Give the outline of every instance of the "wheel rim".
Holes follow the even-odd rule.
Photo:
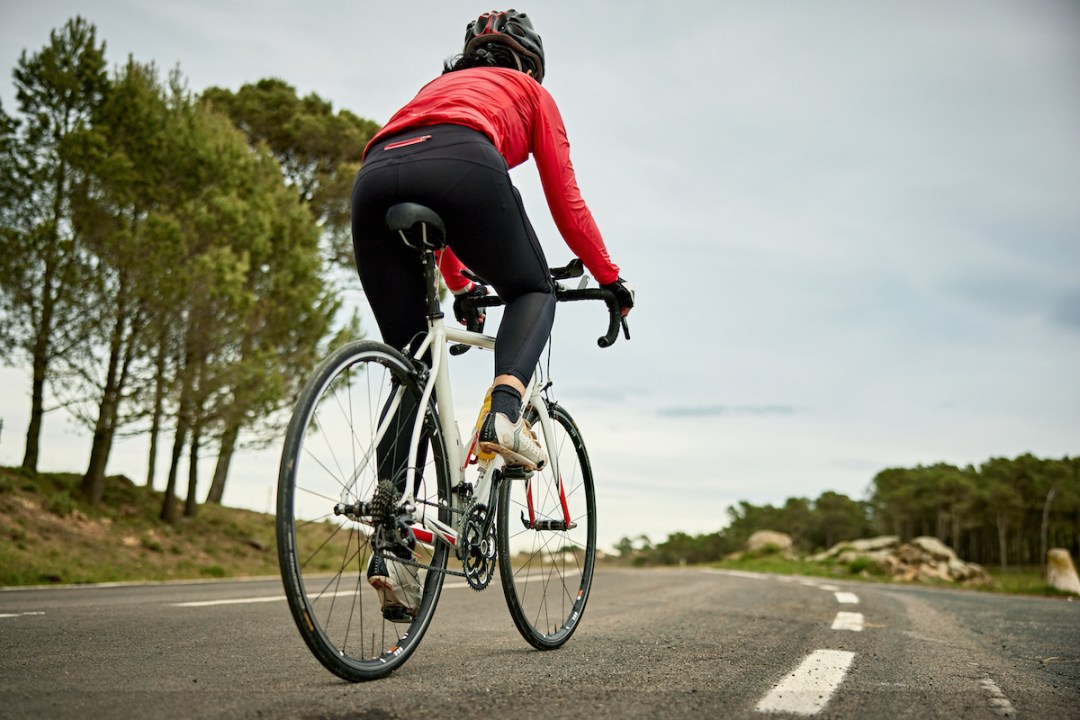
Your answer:
[[[515,623],[525,639],[538,648],[549,649],[562,645],[576,629],[587,601],[595,558],[595,503],[591,471],[581,438],[566,412],[555,406],[553,414],[554,442],[548,453],[552,458],[547,467],[534,474],[529,486],[522,480],[507,480],[501,490],[499,528],[500,548],[500,568],[504,590]],[[565,517],[556,472],[562,475],[566,506],[576,527],[564,529],[538,530],[525,527],[531,520],[537,524],[547,520],[560,521]]]
[[[443,573],[419,570],[423,591],[421,606],[411,624],[392,623],[383,618],[378,593],[367,583],[366,574],[372,552],[370,524],[334,512],[334,506],[371,500],[378,480],[374,443],[379,417],[391,394],[401,387],[417,396],[419,391],[407,381],[407,362],[388,348],[365,349],[363,342],[356,347],[342,349],[322,365],[298,403],[287,438],[279,484],[278,535],[283,578],[298,628],[313,653],[331,671],[350,680],[368,679],[388,673],[407,658],[422,636],[441,588]],[[440,497],[447,497],[440,436],[435,431],[429,441],[417,498],[417,516],[427,513],[441,514]],[[446,549],[429,550],[418,546],[417,560],[444,569],[447,557]]]

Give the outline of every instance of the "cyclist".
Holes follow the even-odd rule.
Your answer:
[[[543,466],[548,458],[521,414],[522,396],[551,332],[555,306],[554,286],[543,251],[507,170],[534,156],[549,208],[565,242],[600,284],[614,292],[625,316],[634,305],[633,289],[622,278],[579,191],[571,162],[565,128],[555,101],[541,85],[547,67],[542,42],[527,14],[512,10],[487,12],[467,25],[463,52],[445,63],[443,74],[423,87],[413,100],[396,113],[368,144],[352,195],[352,233],[358,273],[384,341],[401,349],[426,330],[426,297],[417,254],[385,226],[386,209],[397,202],[416,202],[432,208],[445,222],[448,247],[439,254],[440,271],[454,298],[455,317],[464,324],[484,322],[484,315],[463,309],[462,299],[487,292],[461,274],[465,267],[493,287],[506,304],[497,337],[490,411],[481,424],[480,446],[530,470]],[[369,581],[379,591],[387,618],[409,620],[419,600],[419,585],[412,570],[389,559],[368,568]],[[391,469],[403,467],[400,458],[389,460]],[[402,408],[400,417],[416,410]]]

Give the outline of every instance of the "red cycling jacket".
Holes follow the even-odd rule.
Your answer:
[[[569,153],[569,143],[560,113],[551,95],[531,77],[519,71],[500,68],[472,68],[444,74],[424,86],[413,100],[395,114],[373,138],[365,149],[365,155],[379,140],[411,128],[441,124],[464,125],[487,135],[511,168],[521,165],[532,154],[535,159],[546,198],[554,220],[566,243],[600,284],[612,283],[618,278],[619,269],[611,260],[601,234],[579,191]],[[440,263],[448,287],[455,292],[466,289],[471,284],[460,273],[462,265],[451,252],[445,252]]]

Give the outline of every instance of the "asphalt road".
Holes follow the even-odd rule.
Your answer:
[[[1080,718],[1080,602],[686,569],[599,571],[581,629],[561,651],[533,651],[514,630],[497,583],[481,594],[449,580],[428,637],[405,666],[385,680],[351,685],[326,672],[309,654],[293,624],[277,579],[180,584],[9,590],[0,592],[0,718],[442,718],[761,718],[770,717],[887,718]]]

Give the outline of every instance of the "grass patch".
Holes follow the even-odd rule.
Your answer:
[[[1038,567],[1021,566],[1007,568],[1003,571],[999,569],[987,569],[994,581],[994,587],[987,589],[1013,594],[1037,595],[1051,597],[1075,597],[1075,595],[1052,588],[1047,583],[1042,568]]]
[[[103,501],[93,506],[86,503],[79,492],[80,476],[74,474],[26,473],[20,469],[0,468],[0,586],[44,584],[199,579],[210,577],[271,576],[279,574],[275,549],[274,516],[213,505],[201,505],[195,518],[183,518],[175,527],[158,519],[165,496],[117,475],[107,479]]]
[[[841,564],[834,561],[812,562],[784,557],[780,555],[758,556],[747,554],[737,559],[711,563],[710,567],[776,574],[800,575],[804,576],[891,583],[892,578],[875,563],[863,565],[857,561],[851,564]],[[923,581],[910,583],[911,586],[924,586],[971,589],[987,592],[1052,597],[1075,597],[1070,594],[1049,587],[1040,567],[1013,567],[1005,570],[986,568],[992,579],[992,586],[969,586],[941,581]]]
[[[829,561],[818,563],[807,562],[796,559],[788,558],[778,554],[764,555],[756,555],[747,553],[736,559],[719,561],[709,565],[713,567],[763,573],[801,575],[814,577],[837,578],[851,578],[851,573],[847,566],[838,564],[833,561]]]

